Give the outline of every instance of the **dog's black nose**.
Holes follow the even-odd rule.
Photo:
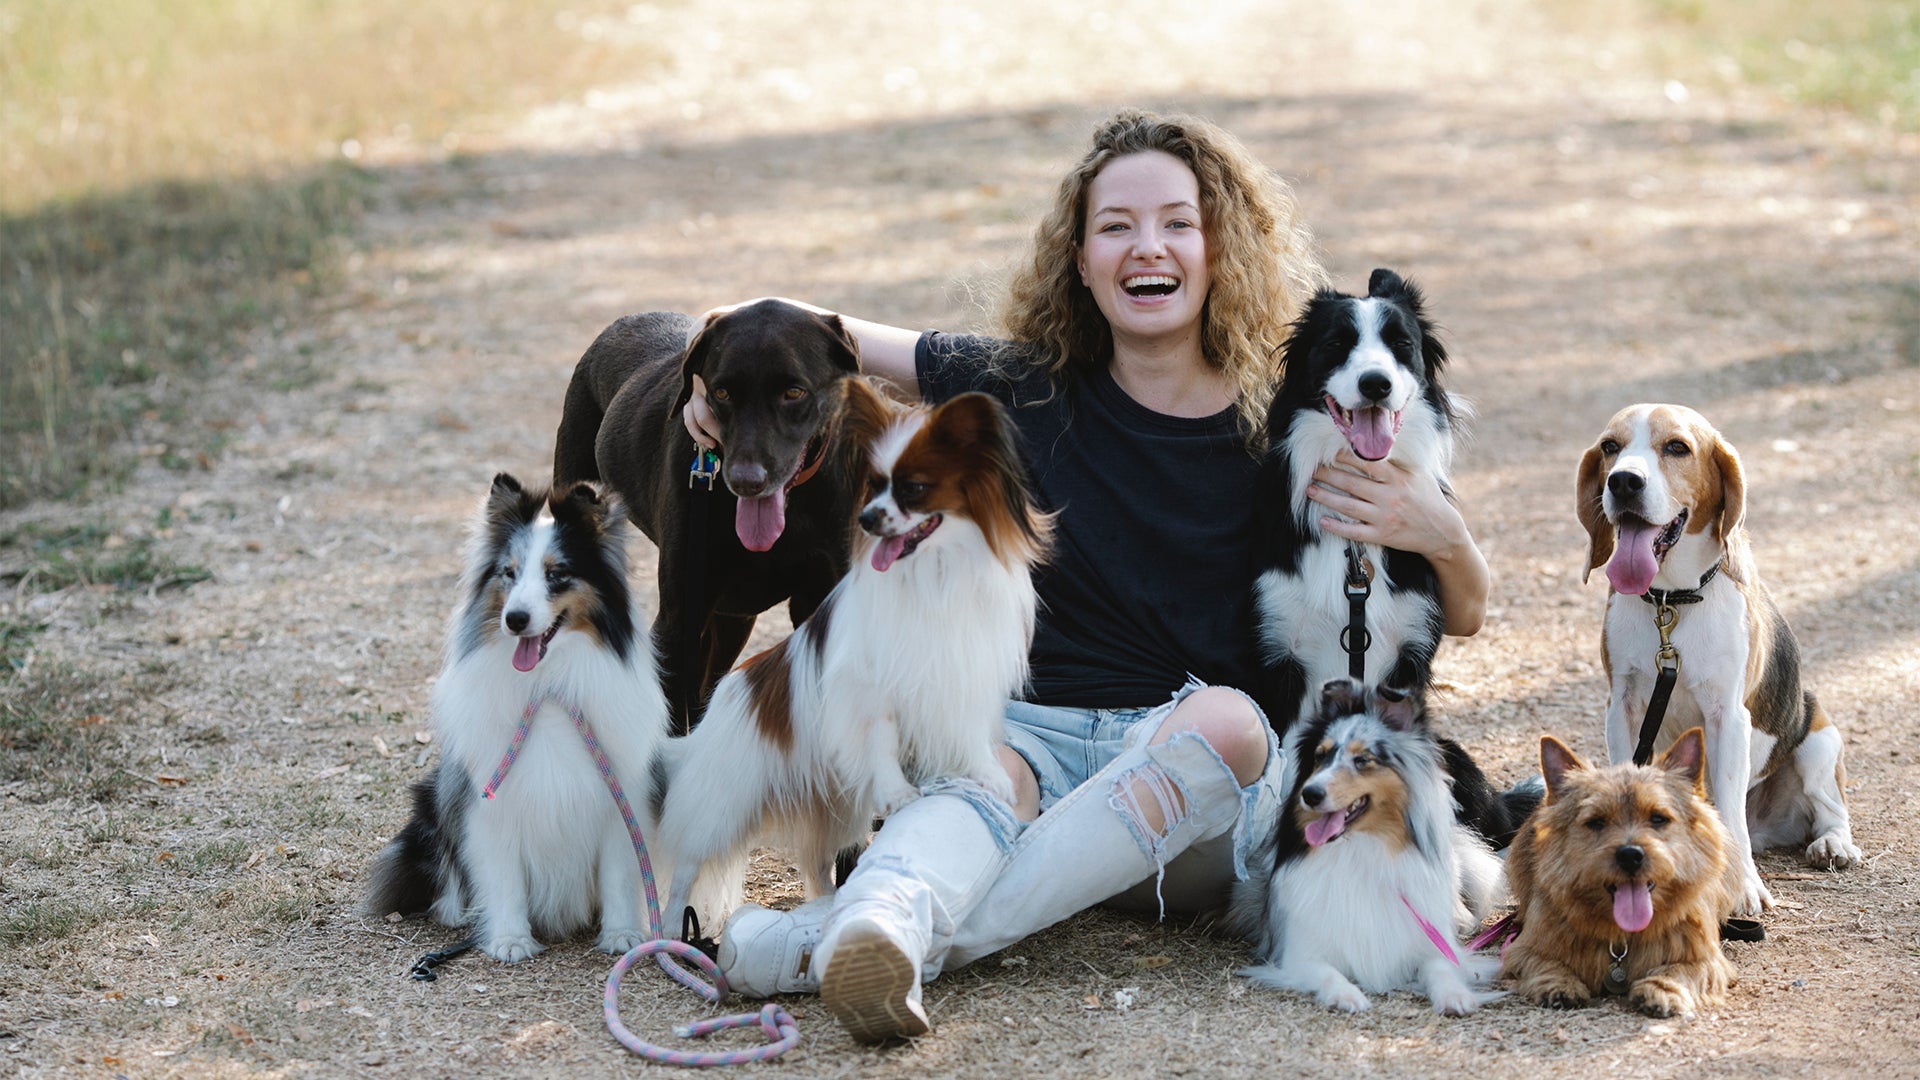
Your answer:
[[[505,613],[504,622],[509,631],[515,634],[522,634],[529,624],[530,618],[526,612],[517,610]]]
[[[862,529],[876,536],[881,523],[882,514],[878,508],[870,506],[861,511],[858,517],[858,522]]]
[[[1359,390],[1368,400],[1377,402],[1383,400],[1391,393],[1393,385],[1390,377],[1383,373],[1375,371],[1362,376],[1359,380]]]
[[[1636,496],[1645,489],[1645,478],[1636,473],[1628,471],[1615,471],[1609,475],[1607,482],[1608,489],[1614,496],[1622,498]]]
[[[1631,874],[1636,873],[1645,865],[1646,857],[1644,849],[1636,845],[1624,845],[1616,850],[1614,858],[1617,866],[1624,872]]]
[[[756,495],[768,483],[768,472],[764,465],[754,462],[728,463],[726,476],[729,486],[739,491],[748,492]]]
[[[1301,796],[1303,804],[1310,808],[1315,808],[1324,800],[1326,793],[1324,788],[1318,785],[1309,785],[1302,790]]]

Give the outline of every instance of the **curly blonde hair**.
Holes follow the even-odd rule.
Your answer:
[[[1207,120],[1126,109],[1100,124],[1091,149],[1061,182],[1052,205],[1036,230],[1029,259],[1013,271],[998,319],[1005,336],[1040,349],[1055,387],[1112,361],[1112,329],[1078,274],[1078,257],[1084,241],[1088,193],[1093,179],[1115,158],[1148,151],[1164,151],[1189,166],[1197,180],[1212,285],[1202,313],[1201,346],[1205,362],[1224,373],[1235,389],[1236,410],[1251,449],[1263,440],[1265,416],[1281,367],[1280,349],[1290,325],[1313,292],[1327,282],[1288,185],[1253,157],[1239,141]]]

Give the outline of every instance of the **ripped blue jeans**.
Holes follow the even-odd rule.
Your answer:
[[[1042,815],[1025,827],[975,806],[1005,860],[982,903],[957,922],[949,950],[937,948],[928,974],[964,965],[1079,909],[1099,904],[1161,912],[1196,912],[1224,904],[1233,882],[1246,876],[1247,853],[1274,828],[1284,795],[1278,741],[1268,729],[1268,766],[1257,782],[1241,788],[1225,763],[1198,734],[1182,733],[1159,745],[1147,745],[1179,701],[1205,686],[1196,679],[1159,707],[1122,710],[1057,708],[1014,702],[1007,711],[1007,743],[1029,763],[1040,782]],[[1153,830],[1142,816],[1142,798],[1154,800],[1164,828]]]

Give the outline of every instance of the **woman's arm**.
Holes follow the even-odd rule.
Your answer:
[[[862,372],[883,378],[913,400],[919,400],[915,355],[920,333],[905,328],[848,317],[808,303],[782,298],[776,298],[800,308],[823,315],[836,315],[858,346]],[[697,443],[709,449],[718,448],[717,425],[708,403],[704,383],[696,375],[692,395],[683,410],[683,422]],[[713,309],[706,314],[707,318],[757,300]]]
[[[1391,461],[1365,462],[1344,449],[1336,460],[1337,467],[1324,466],[1317,470],[1307,493],[1309,499],[1351,520],[1323,516],[1320,526],[1335,536],[1421,554],[1433,565],[1438,579],[1445,634],[1470,637],[1482,626],[1490,583],[1489,569],[1460,512],[1435,481],[1417,476]]]

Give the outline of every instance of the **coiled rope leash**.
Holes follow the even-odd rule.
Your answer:
[[[602,1007],[609,1032],[628,1050],[653,1062],[687,1066],[728,1065],[773,1060],[799,1043],[797,1022],[783,1006],[769,1002],[758,1013],[711,1018],[673,1029],[680,1038],[700,1038],[722,1030],[758,1026],[769,1040],[768,1045],[741,1051],[711,1052],[676,1051],[647,1042],[630,1032],[621,1020],[617,1001],[622,978],[640,957],[650,955],[671,978],[699,994],[708,1004],[717,1004],[727,993],[725,978],[713,960],[689,944],[665,936],[654,875],[638,821],[608,759],[580,709],[569,704],[569,714],[616,803],[631,838],[641,872],[651,939],[637,946],[616,961],[607,978]],[[543,698],[529,702],[504,757],[482,793],[491,800],[522,749]],[[674,958],[691,961],[708,979],[687,971]]]

